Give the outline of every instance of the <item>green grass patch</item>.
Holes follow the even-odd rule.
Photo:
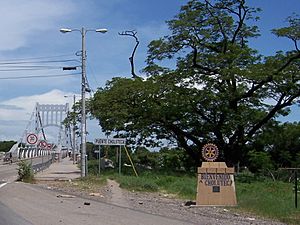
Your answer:
[[[92,175],[86,177],[77,179],[73,181],[72,186],[76,186],[79,189],[89,191],[97,191],[99,187],[101,187],[107,184],[107,178],[105,177],[101,177]]]
[[[121,188],[124,188],[129,190],[142,191],[147,191],[154,192],[158,191],[158,186],[154,181],[154,180],[143,177],[124,176],[117,176],[115,177],[117,181],[118,182],[119,182]]]
[[[300,209],[296,209],[294,205],[294,199],[293,184],[281,182],[276,182],[270,181],[260,182],[256,181],[251,183],[237,183],[236,190],[237,190],[238,208],[236,208],[240,211],[249,212],[257,215],[274,219],[290,224],[300,224]]]
[[[129,176],[115,176],[115,179],[120,183],[120,187],[125,188],[129,190],[142,191],[147,191],[154,192],[158,191],[160,192],[173,194],[180,198],[190,199],[194,199],[196,194],[196,178],[192,176],[174,176],[161,174],[151,173],[143,173],[139,177]]]
[[[300,224],[300,193],[298,196],[299,208],[295,209],[294,201],[293,183],[289,183],[267,180],[262,177],[257,177],[252,174],[243,174],[236,177],[236,191],[238,202],[238,206],[231,209],[236,211],[277,220],[292,225]],[[131,170],[122,170],[122,176],[118,175],[117,170],[101,171],[101,177],[105,178],[114,179],[119,183],[121,187],[129,190],[151,192],[159,192],[171,194],[183,199],[195,200],[197,188],[197,179],[196,174],[187,174],[179,172],[169,171],[147,171],[139,172],[139,177],[134,176]]]
[[[275,182],[269,180],[257,179],[246,179],[246,183],[243,181],[236,181],[236,191],[238,202],[238,206],[232,209],[241,212],[242,212],[276,220],[289,224],[300,224],[300,198],[298,199],[299,203],[299,208],[295,210],[294,201],[293,183],[286,183],[277,181]],[[167,175],[166,173],[149,172],[145,173],[141,173],[139,177],[114,175],[110,173],[110,177],[115,179],[119,182],[121,187],[129,190],[142,191],[160,192],[173,194],[179,198],[195,200],[197,187],[197,180],[196,176],[190,175],[184,175],[180,173],[175,173]]]

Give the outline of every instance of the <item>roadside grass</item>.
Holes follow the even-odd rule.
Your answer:
[[[240,213],[244,213],[248,214],[280,221],[288,224],[295,225],[300,224],[300,209],[295,209],[294,204],[294,199],[293,184],[276,181],[276,182],[269,180],[252,180],[242,181],[239,179],[236,180],[236,191],[238,202],[238,206],[229,209]],[[197,179],[195,174],[191,174],[187,175],[183,173],[169,172],[158,172],[152,171],[139,173],[139,177],[127,175],[120,175],[112,170],[108,172],[103,171],[100,177],[104,179],[115,179],[120,185],[120,187],[129,190],[148,192],[158,192],[171,194],[176,197],[189,200],[195,200],[197,187]],[[300,204],[300,198],[298,198],[299,202]]]
[[[194,199],[196,194],[196,185],[195,178],[190,176],[184,175],[177,176],[173,175],[168,175],[152,173],[143,173],[139,177],[129,176],[120,176],[118,175],[114,178],[120,183],[120,187],[125,189],[138,191],[155,192],[159,192],[172,194],[179,198],[188,199]]]
[[[293,184],[278,181],[276,182],[268,180],[264,181],[255,181],[248,183],[236,182],[236,191],[238,202],[238,206],[230,209],[240,212],[251,214],[258,216],[280,221],[288,224],[295,225],[300,224],[300,209],[295,209],[294,200]],[[184,199],[196,200],[197,180],[196,176],[191,176],[179,174],[175,175],[153,174],[148,174],[143,174],[139,177],[127,176],[115,176],[116,180],[119,182],[121,187],[131,190],[140,191],[159,191],[159,192],[175,194],[175,196]]]
[[[70,185],[75,186],[79,189],[89,191],[95,191],[99,189],[99,187],[101,187],[107,184],[107,177],[101,177],[93,175],[91,175],[86,177],[77,179]]]
[[[82,178],[78,178],[71,181],[63,181],[57,182],[54,184],[52,184],[52,185],[60,187],[65,188],[72,191],[80,191],[92,193],[98,193],[100,188],[106,185],[107,183],[107,177],[105,177],[101,176],[101,177],[93,175],[89,175],[89,176]]]
[[[269,181],[256,181],[249,183],[241,183],[237,182],[236,188],[237,192],[238,206],[236,209],[238,211],[250,213],[264,217],[275,219],[288,224],[300,224],[300,208],[296,209],[294,205],[295,199],[294,200],[293,184],[276,181],[277,182]]]

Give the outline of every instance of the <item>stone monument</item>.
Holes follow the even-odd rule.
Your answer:
[[[198,182],[197,189],[196,204],[202,206],[236,206],[237,204],[235,188],[234,177],[234,168],[228,168],[225,162],[215,162],[219,155],[219,151],[216,145],[209,143],[204,145],[202,149],[202,157],[208,162],[202,162],[202,166],[198,168]]]

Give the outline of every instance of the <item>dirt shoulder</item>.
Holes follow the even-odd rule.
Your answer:
[[[283,225],[284,223],[263,219],[252,216],[236,213],[234,208],[214,207],[206,207],[186,206],[187,200],[178,199],[171,195],[158,193],[149,193],[129,191],[120,188],[117,182],[113,180],[109,180],[105,186],[93,186],[86,188],[79,187],[76,181],[68,181],[38,181],[36,184],[44,188],[56,190],[65,193],[111,204],[127,208],[131,208],[153,214],[161,215],[192,222],[196,224],[215,225]]]

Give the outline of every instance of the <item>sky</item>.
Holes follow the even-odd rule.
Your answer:
[[[165,21],[172,19],[179,11],[181,6],[185,4],[187,0],[84,0],[1,0],[0,13],[2,17],[0,21],[1,33],[0,44],[0,140],[18,140],[23,134],[37,101],[41,104],[72,104],[74,94],[80,99],[81,78],[80,74],[70,75],[81,71],[62,71],[62,66],[80,66],[80,57],[75,55],[81,50],[81,33],[76,31],[63,34],[59,32],[59,28],[89,29],[86,35],[87,63],[87,76],[91,89],[94,90],[105,85],[106,81],[116,76],[131,77],[130,70],[129,57],[135,44],[134,40],[128,37],[118,35],[118,33],[127,30],[136,30],[140,43],[135,58],[136,73],[141,74],[140,70],[144,67],[147,54],[147,45],[152,41],[170,33]],[[293,50],[293,44],[287,40],[275,37],[269,30],[286,25],[285,19],[294,12],[299,14],[300,4],[299,0],[248,0],[250,5],[259,7],[263,10],[260,15],[261,20],[257,22],[262,35],[249,43],[264,55],[272,55],[278,50]],[[92,141],[103,136],[96,121],[88,121],[87,129],[88,131],[87,140]],[[297,115],[299,111],[298,107],[294,107],[292,115],[282,120],[298,121]],[[20,65],[36,65],[35,70],[24,70],[18,71]],[[92,31],[99,28],[105,28],[109,31],[104,34]],[[31,76],[31,79],[12,79],[19,76]],[[25,64],[9,64],[7,63],[23,62]],[[60,77],[46,77],[50,75],[60,75]]]

